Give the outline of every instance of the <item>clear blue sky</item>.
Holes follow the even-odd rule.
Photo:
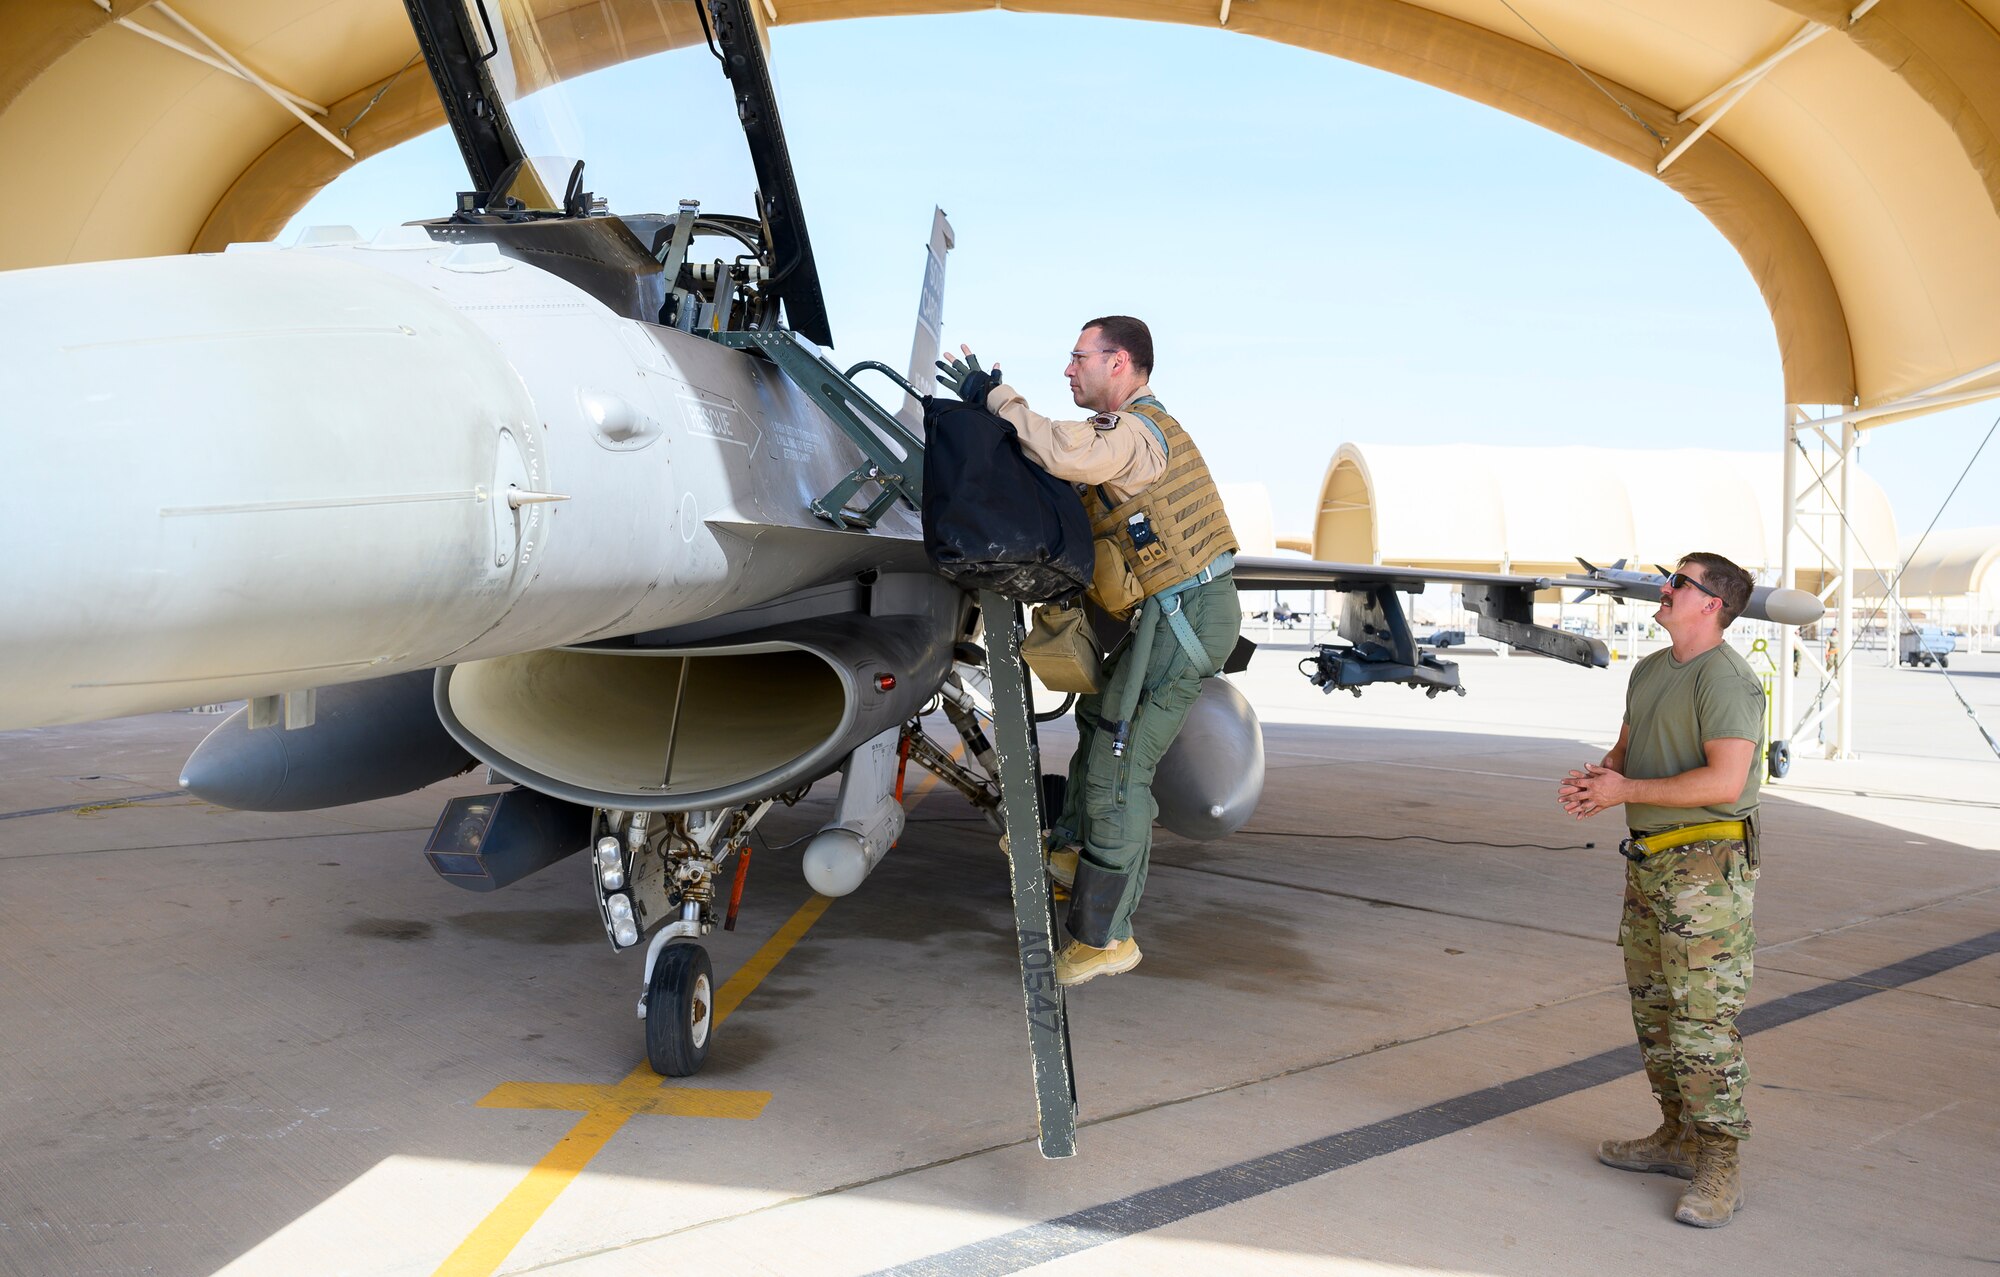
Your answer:
[[[1281,531],[1308,529],[1325,463],[1342,440],[1774,449],[1780,445],[1781,377],[1769,312],[1733,249],[1693,208],[1659,181],[1497,111],[1327,56],[1215,30],[994,11],[944,17],[883,19],[777,28],[773,58],[795,163],[843,359],[906,359],[932,205],[947,209],[957,234],[945,301],[947,342],[967,341],[1046,411],[1068,405],[1060,370],[1081,319],[1114,311],[1146,317],[1157,335],[1156,390],[1194,431],[1222,480],[1266,483]],[[587,159],[587,184],[620,211],[669,211],[685,196],[719,212],[747,212],[753,181],[713,58],[699,47],[627,64],[563,86],[566,105],[524,122],[527,145]],[[350,223],[363,230],[444,213],[466,177],[450,137],[441,130],[358,166],[315,198],[293,224]],[[2000,411],[1990,403],[1871,432],[1863,466],[1887,489],[1905,535],[1923,530]],[[1938,526],[2000,525],[2000,438],[1994,439]]]

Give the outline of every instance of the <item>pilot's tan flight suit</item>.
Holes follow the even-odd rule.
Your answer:
[[[1013,425],[1027,455],[1054,476],[1077,484],[1104,485],[1115,500],[1122,502],[1155,483],[1167,469],[1166,452],[1154,432],[1136,420],[1126,429],[1125,414],[1100,414],[1082,421],[1057,421],[1034,412],[1018,392],[1003,382],[987,395],[986,408]],[[1151,398],[1150,386],[1141,386],[1135,398]]]
[[[1062,813],[1054,820],[1053,845],[1081,847],[1068,922],[1072,937],[1100,950],[1132,937],[1132,918],[1144,888],[1156,805],[1150,789],[1158,763],[1181,728],[1205,678],[1218,671],[1239,637],[1240,608],[1230,571],[1237,546],[1210,474],[1192,442],[1145,385],[1122,410],[1079,421],[1057,421],[1033,412],[1019,392],[1002,383],[987,395],[986,408],[1014,425],[1025,453],[1053,475],[1078,484],[1097,539],[1115,544],[1144,595],[1138,630],[1157,637],[1151,644],[1127,642],[1111,653],[1103,691],[1081,698],[1077,707],[1079,736]],[[1146,647],[1144,676],[1123,737],[1104,715],[1119,712],[1117,693],[1138,670],[1120,671],[1138,647]],[[1161,539],[1140,550],[1125,529],[1135,513],[1145,515]]]

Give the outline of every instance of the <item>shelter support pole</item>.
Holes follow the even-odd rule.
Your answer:
[[[1787,403],[1783,410],[1781,524],[1778,585],[1783,588],[1796,588],[1794,544],[1798,510],[1796,423],[1799,411],[1797,405]],[[1795,681],[1791,667],[1799,639],[1794,627],[1780,624],[1777,628],[1780,636],[1776,682],[1777,697],[1774,736],[1780,740],[1789,740],[1796,725],[1794,709]]]
[[[1858,457],[1860,430],[1856,422],[1849,421],[1842,424],[1839,493],[1840,534],[1839,571],[1839,628],[1841,648],[1835,673],[1838,687],[1837,728],[1834,758],[1854,758],[1852,729],[1853,684],[1859,635],[1854,632],[1855,538],[1848,512],[1852,509],[1853,473]]]

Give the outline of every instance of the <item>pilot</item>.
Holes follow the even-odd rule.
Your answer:
[[[1156,804],[1150,790],[1158,764],[1184,723],[1205,679],[1217,673],[1237,641],[1241,612],[1231,572],[1237,545],[1215,484],[1195,444],[1152,391],[1153,345],[1148,325],[1130,316],[1107,316],[1086,323],[1064,369],[1075,404],[1092,415],[1082,420],[1052,420],[1033,411],[1019,392],[999,380],[1000,369],[982,370],[970,348],[940,364],[943,385],[1013,424],[1025,453],[1053,475],[1076,484],[1091,520],[1098,561],[1089,597],[1112,616],[1130,620],[1134,632],[1109,655],[1103,692],[1082,697],[1077,705],[1078,744],[1070,766],[1065,804],[1050,833],[1049,874],[1071,889],[1070,941],[1056,956],[1056,979],[1067,987],[1134,968],[1141,959],[1132,924],[1145,884]]]
[[[1620,845],[1629,860],[1619,936],[1645,1070],[1664,1123],[1648,1137],[1603,1142],[1598,1160],[1616,1168],[1692,1179],[1675,1208],[1676,1221],[1707,1229],[1726,1225],[1743,1202],[1737,1145],[1752,1129],[1743,1105],[1746,1071],[1736,1019],[1745,1004],[1753,967],[1752,903],[1758,870],[1758,757],[1765,716],[1763,685],[1722,632],[1744,608],[1753,590],[1751,574],[1718,554],[1687,555],[1662,587],[1657,618],[1670,635],[1671,647],[1643,658],[1631,671],[1621,736],[1601,762],[1570,772],[1559,786],[1558,802],[1579,820],[1622,804],[1632,837]]]

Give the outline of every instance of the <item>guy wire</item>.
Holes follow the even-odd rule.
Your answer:
[[[1668,139],[1650,125],[1623,101],[1616,96],[1530,21],[1508,0],[1500,0],[1501,4],[1511,12],[1553,51],[1567,62],[1594,87],[1614,104],[1636,124],[1653,137],[1663,150],[1669,146]]]

